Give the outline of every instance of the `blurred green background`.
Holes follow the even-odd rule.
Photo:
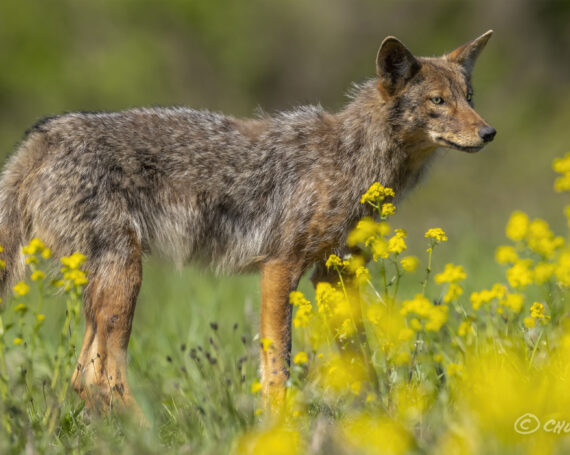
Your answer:
[[[493,249],[504,240],[504,225],[512,210],[521,209],[546,219],[560,231],[565,223],[561,211],[564,199],[552,191],[551,159],[570,151],[570,1],[524,0],[436,1],[308,0],[0,0],[0,157],[5,160],[28,126],[45,115],[77,110],[118,110],[135,106],[180,105],[225,112],[236,116],[251,116],[259,106],[269,112],[288,109],[300,104],[320,103],[329,110],[338,110],[348,101],[344,95],[352,82],[374,77],[374,59],[381,40],[388,35],[396,35],[417,55],[440,55],[493,28],[495,33],[478,62],[474,75],[476,109],[498,130],[497,139],[478,154],[470,155],[455,151],[444,152],[423,184],[406,199],[393,223],[408,229],[410,252],[425,255],[423,232],[430,227],[443,227],[451,239],[436,255],[436,268],[448,261],[465,264],[473,287],[489,285],[498,268],[493,263]],[[179,342],[195,342],[206,334],[207,321],[217,319],[230,327],[234,320],[247,325],[252,336],[255,332],[259,294],[255,277],[217,279],[207,272],[188,269],[177,275],[171,266],[153,260],[146,265],[145,280],[137,317],[131,349],[138,361],[147,363],[133,366],[138,372],[153,367]],[[166,337],[155,337],[148,326],[159,327]]]

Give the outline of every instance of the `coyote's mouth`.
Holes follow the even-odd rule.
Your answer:
[[[483,148],[483,145],[475,146],[463,146],[456,143],[452,141],[450,141],[442,137],[440,137],[436,138],[444,143],[448,146],[456,149],[462,151],[470,153],[475,153],[479,151]]]

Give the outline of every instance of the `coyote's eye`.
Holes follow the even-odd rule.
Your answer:
[[[466,96],[466,100],[469,102],[473,101],[472,100],[472,96],[473,97],[472,93],[468,93]]]
[[[430,99],[434,104],[439,105],[444,104],[444,101],[442,97],[436,96],[437,97],[433,97]]]

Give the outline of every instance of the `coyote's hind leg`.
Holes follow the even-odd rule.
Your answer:
[[[129,253],[125,255],[113,251],[105,254],[97,263],[89,278],[90,282],[85,292],[86,329],[78,364],[72,380],[73,387],[90,408],[98,412],[105,412],[112,408],[122,408],[136,405],[128,386],[126,370],[127,350],[137,298],[142,280],[142,255],[140,243],[133,239],[130,243]]]

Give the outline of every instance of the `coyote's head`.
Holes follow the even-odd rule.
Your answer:
[[[474,40],[441,57],[414,57],[411,53],[400,41],[393,37],[387,37],[382,43],[378,52],[376,64],[379,79],[378,88],[389,112],[389,118],[404,136],[410,135],[431,145],[448,147],[468,152],[477,152],[487,143],[493,140],[496,132],[473,108],[473,92],[471,84],[471,75],[475,61],[493,32],[489,31]]]

